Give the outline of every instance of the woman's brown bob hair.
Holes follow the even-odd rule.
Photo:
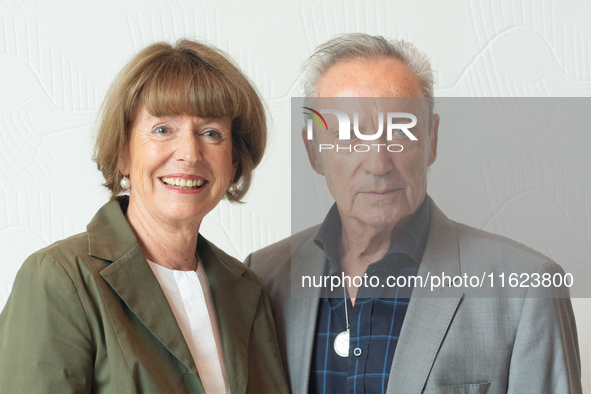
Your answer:
[[[155,43],[142,50],[126,65],[113,82],[102,105],[93,158],[105,179],[104,185],[110,190],[113,198],[123,191],[119,183],[123,176],[118,168],[120,156],[129,146],[131,129],[139,104],[143,103],[148,112],[155,117],[185,114],[202,118],[218,118],[230,116],[232,120],[233,158],[239,163],[233,181],[235,186],[225,193],[231,202],[240,202],[250,187],[253,170],[261,161],[266,146],[267,130],[264,104],[255,87],[233,62],[228,55],[217,49],[201,43],[183,39],[173,45],[166,43]]]

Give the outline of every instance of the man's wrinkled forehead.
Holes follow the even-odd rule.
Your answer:
[[[382,56],[370,59],[355,59],[340,61],[330,67],[318,82],[317,97],[424,97],[420,78],[403,62],[395,58]]]
[[[372,114],[380,112],[405,112],[420,113],[424,106],[428,104],[426,98],[422,97],[317,97],[306,100],[309,104],[321,109],[328,108],[338,109],[351,114],[354,112]]]

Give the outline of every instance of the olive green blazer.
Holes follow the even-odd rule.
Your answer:
[[[87,231],[51,245],[30,256],[19,270],[10,296],[0,316],[0,393],[118,393],[204,393],[193,359],[165,296],[143,255],[135,237],[124,216],[127,199],[112,200],[101,208],[87,227]],[[197,250],[208,275],[222,339],[226,368],[232,394],[288,393],[267,292],[261,280],[253,272],[200,236],[198,241]]]

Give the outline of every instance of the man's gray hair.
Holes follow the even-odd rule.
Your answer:
[[[431,65],[426,55],[418,50],[412,43],[401,40],[388,39],[381,36],[373,36],[362,33],[349,33],[335,36],[327,42],[317,47],[314,53],[305,62],[302,67],[303,80],[302,84],[306,97],[317,97],[319,83],[329,68],[341,61],[359,59],[371,59],[383,56],[399,59],[410,68],[421,81],[423,94],[427,98],[429,106],[429,114],[432,118],[434,105],[433,92],[434,77]]]

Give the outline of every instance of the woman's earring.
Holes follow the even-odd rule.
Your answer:
[[[128,190],[130,187],[131,183],[130,179],[126,176],[125,176],[121,179],[120,184],[120,185],[124,190]]]
[[[229,189],[227,189],[230,194],[234,194],[237,190],[237,188],[236,183],[231,183],[228,188]]]

